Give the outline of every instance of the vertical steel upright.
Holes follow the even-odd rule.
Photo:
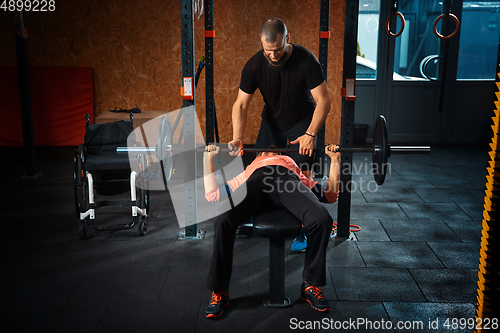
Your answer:
[[[441,123],[440,136],[439,140],[446,141],[453,136],[454,129],[452,121],[456,106],[456,100],[455,96],[457,89],[457,75],[459,52],[461,30],[460,28],[453,38],[439,40],[440,44],[439,55],[443,57],[446,61],[438,61],[439,71],[438,77],[439,93],[439,97],[438,112],[442,115],[443,119]],[[452,13],[461,21],[462,19],[463,1],[453,0],[445,0],[443,4],[443,13],[445,16],[441,21],[441,34],[445,35],[450,35],[456,28],[454,21],[448,15]]]
[[[374,113],[375,119],[379,114],[388,115],[392,114],[393,78],[394,58],[395,52],[396,38],[389,35],[386,31],[385,22],[385,18],[392,14],[390,25],[391,31],[397,31],[397,18],[396,13],[398,10],[398,0],[394,0],[392,1],[382,1],[380,5],[380,18],[378,39],[379,43],[378,48],[376,77],[375,104],[376,112]]]
[[[319,60],[325,80],[326,82],[328,78],[328,49],[330,34],[329,28],[330,6],[330,0],[321,0],[320,5],[320,25],[319,56]],[[324,151],[320,153],[316,153],[314,173],[321,175],[325,172],[325,156]],[[325,142],[325,125],[323,125],[321,129],[317,134],[316,141],[316,148],[324,150]]]
[[[186,150],[196,148],[196,123],[195,98],[195,91],[194,87],[195,75],[194,18],[194,11],[193,0],[181,0],[181,31],[182,35],[181,39],[182,57],[182,78],[191,78],[192,87],[192,98],[187,99],[183,97],[183,143]],[[196,237],[197,233],[196,219],[197,211],[197,185],[196,162],[196,154],[184,154],[185,172],[185,237],[187,238]]]
[[[357,35],[358,16],[359,6],[359,0],[346,0],[345,5],[344,44],[343,67],[343,84],[345,84],[347,79],[356,79]],[[349,234],[351,195],[352,169],[352,153],[342,153],[342,163],[340,180],[341,182],[341,189],[338,201],[338,211],[337,234],[337,238],[348,238]],[[354,130],[354,100],[347,100],[345,97],[342,101],[341,122],[341,146],[345,148],[349,148],[353,147]]]
[[[215,128],[215,118],[214,85],[214,39],[215,35],[214,26],[213,0],[205,0],[205,43],[206,81],[205,79],[206,87],[206,144],[215,142],[214,134]]]

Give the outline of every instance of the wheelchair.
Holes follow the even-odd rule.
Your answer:
[[[133,114],[130,112],[130,121],[123,120],[104,124],[89,124],[89,114],[86,115],[86,132],[84,136],[84,143],[79,145],[74,154],[74,189],[76,212],[78,223],[78,236],[82,241],[88,238],[88,229],[90,224],[97,231],[128,229],[132,228],[135,224],[139,224],[139,234],[143,236],[147,233],[149,205],[149,178],[148,157],[143,154],[136,154],[134,159],[129,159],[129,154],[117,153],[116,148],[121,146],[134,145],[135,139],[133,129]],[[97,209],[104,206],[131,207],[132,221],[127,224],[97,226],[95,222]],[[130,200],[106,200],[95,202],[95,194],[101,196],[110,196],[124,193],[130,191]]]

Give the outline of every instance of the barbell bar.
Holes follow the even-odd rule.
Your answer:
[[[387,124],[384,116],[380,114],[375,122],[373,140],[373,145],[371,148],[357,147],[339,147],[338,152],[367,153],[372,153],[373,159],[372,167],[375,180],[378,185],[383,185],[387,171],[387,162],[391,154],[427,154],[431,152],[430,146],[391,146],[388,142]],[[206,151],[205,148],[197,148],[190,150],[173,148],[170,123],[166,115],[160,122],[158,137],[158,144],[154,147],[117,147],[116,151],[119,153],[142,154],[153,154],[157,155],[158,159],[164,170],[166,181],[170,180],[173,167],[173,156],[172,152],[176,150],[185,152],[187,151],[202,152]],[[298,152],[298,148],[243,148],[242,151],[251,153],[268,152]],[[221,148],[221,152],[230,152],[230,148]],[[315,152],[323,152],[323,149],[314,149]]]
[[[429,146],[395,146],[389,145],[390,153],[393,154],[427,154],[431,151]],[[158,151],[157,147],[118,147],[116,151],[120,153],[147,154],[158,155]],[[298,148],[243,148],[242,151],[250,153],[269,152],[289,153],[293,152],[298,153]],[[343,148],[339,147],[338,152],[367,153],[372,153],[381,150],[377,147],[363,147]],[[165,149],[169,151],[183,151],[205,152],[207,148],[197,148],[190,150],[179,148],[173,148],[170,146]],[[221,148],[219,152],[231,152],[232,150],[228,148]],[[313,152],[324,152],[324,149],[315,148]]]

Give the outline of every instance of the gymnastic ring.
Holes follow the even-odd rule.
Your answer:
[[[460,26],[460,22],[458,18],[453,14],[451,13],[447,14],[455,21],[456,27],[454,31],[454,32],[447,36],[442,35],[438,32],[437,31],[436,27],[439,20],[440,20],[447,15],[443,14],[442,14],[438,16],[434,22],[433,27],[433,31],[436,36],[441,39],[448,39],[453,37],[458,31]]]
[[[405,25],[405,19],[403,15],[403,14],[398,11],[394,13],[392,13],[387,17],[386,22],[386,31],[389,35],[393,37],[397,37],[401,35],[404,29]],[[399,32],[395,34],[391,32],[390,27],[391,16],[396,15],[401,19],[401,27]]]

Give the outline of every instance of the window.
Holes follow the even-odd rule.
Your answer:
[[[400,1],[398,9],[405,17],[405,27],[402,34],[395,39],[395,46],[393,79],[402,81],[409,80],[433,80],[438,78],[439,62],[443,60],[440,51],[441,40],[433,33],[433,26],[435,19],[443,13],[443,1],[430,0]],[[463,0],[457,73],[457,80],[491,80],[495,78],[498,53],[500,26],[500,0],[479,1],[475,0]],[[356,78],[376,80],[377,72],[378,37],[380,22],[385,23],[386,17],[380,18],[380,0],[359,0],[358,32],[358,52]],[[441,32],[441,26],[445,19],[441,19],[436,26],[437,30]],[[401,21],[398,17],[396,31],[400,31]],[[455,24],[449,18],[452,29]]]
[[[358,53],[356,71],[356,77],[363,79],[376,79],[376,67],[378,48],[378,32],[380,12],[380,0],[360,0],[359,3],[358,30]]]
[[[422,0],[420,1],[399,1],[399,11],[405,16],[405,27],[401,35],[395,39],[396,44],[393,76],[393,80],[424,80],[425,76],[420,73],[420,64],[428,55],[437,55],[439,50],[439,41],[432,32],[433,21],[442,12],[442,4],[434,0]],[[376,69],[378,49],[378,39],[380,20],[385,25],[386,17],[380,18],[380,0],[360,0],[359,5],[358,30],[358,40],[357,79],[376,79]],[[436,62],[432,61],[427,65],[434,76],[433,67],[437,68]],[[401,26],[401,20],[397,18],[397,32]]]
[[[500,26],[500,1],[470,1],[464,0],[463,7],[461,24],[459,53],[457,73],[457,79],[467,80],[490,79],[495,79],[497,55],[498,49]]]
[[[405,27],[402,34],[396,38],[394,66],[394,72],[400,74],[403,80],[420,80],[436,78],[438,67],[438,58],[440,41],[434,34],[432,29],[434,21],[442,12],[442,2],[433,0],[423,0],[421,1],[400,1],[398,9],[403,15],[405,19]],[[400,21],[398,18],[397,31],[400,29]]]

